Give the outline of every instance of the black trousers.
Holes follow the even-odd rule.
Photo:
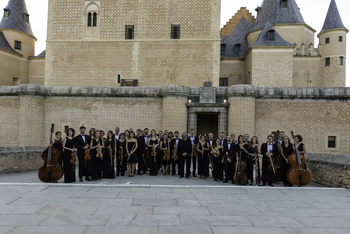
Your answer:
[[[152,175],[157,175],[158,173],[159,168],[158,165],[158,156],[150,156],[149,159],[149,164],[150,170],[149,174]]]
[[[208,177],[209,175],[209,154],[205,151],[203,156],[201,153],[198,153],[198,175],[201,176]]]
[[[146,172],[146,163],[145,165],[146,159],[144,155],[144,157],[140,154],[138,154],[138,173],[141,173],[141,171]],[[145,158],[145,162],[144,160],[143,158]]]
[[[256,157],[248,156],[247,165],[247,171],[248,175],[247,173],[248,180],[253,181],[253,174],[255,161],[254,158]]]
[[[184,176],[185,174],[185,163],[186,165],[186,177],[189,177],[191,173],[190,171],[191,167],[191,157],[192,156],[188,155],[184,157],[183,155],[180,155],[179,160],[179,174],[180,176]]]
[[[124,176],[125,174],[126,169],[127,171],[127,157],[128,156],[124,155],[121,166],[121,176]]]
[[[197,160],[198,156],[196,157],[197,156],[192,156],[192,170],[193,168],[192,173],[194,175],[196,175],[197,164]]]
[[[233,174],[232,165],[232,161],[230,162],[228,162],[225,158],[225,181],[233,180]]]
[[[82,156],[78,156],[79,164],[79,178],[82,179],[84,175],[85,176],[86,176],[85,172],[85,155],[80,155]],[[86,178],[88,177],[84,177]]]
[[[267,169],[268,167],[268,162],[269,158],[267,156],[263,156],[263,160],[262,175],[262,180],[263,184],[269,183],[267,184],[272,184],[274,180],[274,174],[273,170],[269,170]],[[267,175],[269,175],[268,181],[267,179]]]
[[[176,166],[177,164],[179,169],[179,159],[174,162],[173,158],[172,160],[171,158],[171,165],[172,171],[172,175],[176,175]],[[178,171],[178,175],[181,175],[179,173]]]

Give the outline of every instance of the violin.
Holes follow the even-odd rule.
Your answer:
[[[166,161],[170,160],[170,153],[169,148],[168,146],[166,151],[165,149],[163,152],[163,160]]]
[[[178,150],[176,149],[176,145],[175,143],[174,148],[172,152],[172,158],[174,162],[177,160],[178,160]]]
[[[84,159],[86,160],[90,160],[91,158],[90,151],[87,147],[87,149],[85,149],[85,154]]]
[[[97,147],[96,150],[96,158],[102,158],[103,157],[102,150],[100,147]],[[100,146],[100,143],[98,139],[98,146]]]
[[[155,144],[153,144],[151,155],[152,156],[154,157],[154,162],[156,162],[156,158],[157,154]]]
[[[236,169],[234,177],[234,182],[239,185],[243,185],[246,184],[248,179],[246,174],[245,171],[247,167],[247,164],[243,161],[241,159],[241,155],[242,151],[240,151],[239,156],[239,158],[235,165],[236,167]]]
[[[39,169],[38,174],[39,179],[43,182],[50,183],[54,183],[61,179],[63,175],[63,169],[59,162],[59,158],[62,157],[61,152],[56,149],[52,146],[49,146],[42,154],[42,158],[44,161],[44,165]],[[51,126],[50,145],[52,142],[52,137],[54,129],[54,124],[52,124]]]
[[[76,151],[75,151],[71,153],[71,158],[70,163],[72,164],[76,164],[77,162],[77,155]]]
[[[288,156],[288,160],[290,164],[290,168],[287,172],[287,180],[294,185],[299,186],[299,187],[304,186],[310,183],[311,179],[310,173],[306,169],[306,160],[303,154],[300,154],[298,150],[296,141],[293,130],[292,132],[291,130],[291,135],[294,140],[295,149],[294,150],[292,154]]]

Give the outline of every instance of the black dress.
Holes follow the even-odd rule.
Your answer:
[[[149,155],[149,161],[150,175],[157,175],[158,173],[158,157],[156,156],[157,157],[152,156],[153,152],[153,145],[152,147],[148,147]],[[150,141],[149,145],[158,144],[158,139],[154,140],[150,139]],[[157,149],[156,147],[155,152],[158,156],[158,148]]]
[[[198,175],[201,176],[208,177],[209,175],[209,152],[208,150],[204,150],[203,153],[197,152],[198,158]],[[208,144],[206,141],[203,148],[200,142],[197,144],[199,145],[198,149],[201,150],[204,148],[208,148]]]
[[[290,185],[290,183],[288,182],[286,174],[289,169],[289,164],[287,164],[284,158],[281,158],[282,172],[282,176],[283,184],[286,185]],[[293,145],[291,144],[289,144],[287,148],[283,142],[281,150],[282,150],[284,155],[288,160],[288,156],[292,154],[293,152]]]
[[[59,162],[62,167],[63,164],[63,154],[64,156],[63,151],[63,145],[61,141],[57,141],[55,138],[54,142],[53,147],[59,151],[61,152],[61,157],[59,158]]]
[[[223,151],[221,147],[219,150],[220,155],[217,157],[216,158],[213,154],[214,170],[214,179],[215,181],[220,180],[218,181],[223,181],[223,165],[222,163]]]
[[[102,175],[102,159],[96,157],[97,152],[97,148],[91,150],[91,155],[92,173],[92,180],[96,180],[101,179]],[[100,138],[97,142],[96,139],[93,139],[92,142],[92,147],[98,146],[99,142],[102,147],[102,141]]]
[[[171,160],[168,161],[163,159],[164,155],[164,150],[160,150],[160,165],[161,165],[165,166],[170,165],[171,161],[170,163]],[[169,145],[167,141],[166,142],[165,144],[162,140],[161,142],[162,144],[162,148],[167,148],[168,150],[168,145]]]
[[[115,140],[113,138],[112,141],[106,140],[105,143],[105,149],[103,161],[103,178],[109,178],[114,179],[115,177],[114,164],[114,160],[113,158],[115,153],[114,149],[115,143],[114,144]],[[112,154],[112,160],[110,154],[110,150],[107,146],[111,146]]]
[[[248,155],[248,163],[247,167],[248,175],[248,179],[251,180],[252,183],[254,179],[253,177],[254,169],[254,164],[257,162],[254,160],[258,160],[257,163],[259,169],[258,170],[258,175],[256,175],[258,178],[258,183],[260,183],[260,170],[259,159],[256,159],[256,157]],[[256,148],[254,147],[252,147],[248,149],[248,151],[249,153],[254,154],[256,153]]]
[[[76,182],[75,173],[75,165],[70,162],[71,160],[71,155],[72,151],[68,150],[64,150],[63,163],[64,161],[64,181],[65,183],[69,183]],[[67,148],[73,149],[74,147],[74,139],[69,139],[67,136],[65,146]]]
[[[118,139],[117,146],[118,155],[117,158],[117,175],[118,177],[120,172],[121,176],[124,176],[125,174],[127,161],[126,152],[126,140],[125,140],[122,142],[121,143]]]
[[[131,154],[129,158],[128,163],[137,163],[138,159],[138,153],[137,148],[136,151],[132,154]],[[135,142],[128,142],[128,149],[129,153],[131,153],[133,146],[134,148],[134,145],[136,149],[136,144]]]

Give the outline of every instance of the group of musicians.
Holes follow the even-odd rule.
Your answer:
[[[51,145],[62,153],[62,161],[64,171],[65,183],[76,182],[75,164],[71,163],[72,153],[76,152],[79,163],[79,181],[82,182],[84,176],[86,181],[96,181],[106,178],[112,179],[118,176],[125,176],[125,170],[129,170],[129,177],[134,177],[135,173],[139,175],[145,174],[149,170],[149,176],[156,176],[160,170],[164,176],[171,174],[175,177],[177,165],[179,178],[189,178],[191,174],[195,177],[199,176],[200,179],[208,179],[211,170],[214,181],[226,183],[230,181],[234,184],[238,168],[237,162],[245,162],[247,166],[244,172],[248,178],[246,184],[253,185],[253,182],[263,186],[267,184],[272,186],[275,181],[277,168],[271,167],[272,159],[277,162],[284,186],[293,186],[288,182],[286,174],[288,169],[288,157],[295,149],[288,136],[283,133],[267,136],[267,142],[260,145],[258,139],[255,135],[249,140],[248,134],[238,136],[237,140],[234,134],[226,136],[222,131],[219,138],[214,138],[214,133],[195,135],[195,130],[191,129],[190,134],[185,132],[180,135],[179,131],[171,132],[150,130],[146,127],[143,131],[137,128],[136,134],[132,129],[121,132],[119,127],[115,128],[115,132],[109,131],[105,137],[104,131],[91,128],[87,136],[85,127],[81,126],[79,135],[75,136],[75,129],[69,128],[66,133],[66,137],[62,140],[62,133],[57,131]],[[299,134],[295,136],[296,146],[301,154],[306,154],[306,149]],[[258,154],[262,155],[262,174],[260,177],[260,168]],[[196,176],[197,164],[199,169]]]

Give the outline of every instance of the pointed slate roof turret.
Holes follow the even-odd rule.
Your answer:
[[[26,6],[25,0],[9,0],[8,4],[4,10],[8,10],[9,11],[8,18],[3,18],[0,23],[0,29],[11,29],[27,33],[34,37],[31,27],[30,22],[25,22],[25,15],[29,15]]]
[[[4,35],[2,31],[0,31],[0,49],[2,49],[14,54],[21,55],[23,55],[19,53],[11,47]]]
[[[221,44],[226,44],[226,51],[223,53],[221,53],[221,57],[228,58],[243,58],[249,49],[247,40],[245,37],[248,32],[252,29],[253,25],[253,24],[244,17],[243,16],[236,26],[231,32],[230,35],[221,35]],[[233,46],[240,43],[241,47],[240,52],[234,52],[233,47]]]
[[[319,32],[321,33],[328,30],[335,29],[347,29],[343,24],[342,20],[339,13],[337,5],[335,1],[336,0],[331,0],[330,4],[325,21],[322,30]]]
[[[267,22],[270,22],[270,24],[285,23],[305,23],[300,11],[295,0],[287,0],[287,8],[283,8],[282,3],[281,5],[281,0],[264,0],[255,22],[253,30],[258,29],[264,27]]]
[[[269,46],[276,47],[294,47],[296,46],[284,40],[275,30],[269,22],[267,22],[259,37],[256,42],[251,46],[254,47],[271,47]],[[273,41],[269,41],[267,37],[267,32],[270,31],[274,31],[274,39]]]

